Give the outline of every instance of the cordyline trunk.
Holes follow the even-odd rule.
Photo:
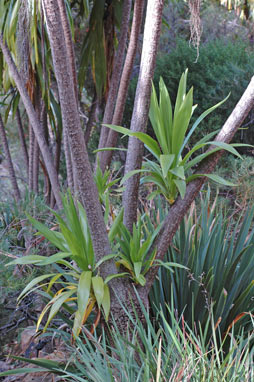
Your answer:
[[[112,76],[110,80],[110,84],[108,96],[104,114],[103,119],[103,124],[108,124],[112,123],[112,121],[118,90],[124,59],[124,54],[126,45],[129,22],[132,0],[124,0],[122,16],[121,33],[120,35],[118,48],[115,56],[114,61]],[[105,147],[109,130],[106,126],[102,126],[99,144],[99,148]],[[102,157],[99,151],[98,156],[100,162],[102,161]]]
[[[33,189],[33,167],[34,155],[35,137],[34,132],[31,126],[31,124],[29,124],[29,159],[28,178],[28,187],[29,191],[32,191]]]
[[[65,9],[65,4],[64,0],[57,0],[58,5],[65,39],[65,42],[68,59],[71,66],[71,75],[73,87],[75,95],[76,101],[78,104],[78,93],[77,80],[75,59],[74,48],[72,41],[71,31],[69,23]],[[67,176],[68,186],[72,192],[78,193],[78,189],[77,182],[73,168],[73,161],[69,146],[68,130],[64,129],[64,146],[66,162]]]
[[[10,152],[7,138],[4,124],[1,115],[0,116],[0,135],[5,155],[6,158],[9,175],[13,190],[15,200],[18,202],[21,198],[20,192],[17,181],[13,164]]]
[[[136,55],[138,44],[138,39],[141,29],[144,6],[144,0],[135,0],[134,11],[130,39],[120,82],[112,123],[114,125],[121,125],[126,101],[128,92],[128,88],[135,57]],[[101,160],[100,165],[103,172],[106,168],[110,165],[113,153],[113,151],[105,151],[101,153]],[[107,140],[105,147],[114,147],[116,146],[118,134],[114,130],[109,129]]]
[[[77,176],[80,199],[85,208],[92,237],[94,250],[97,261],[107,254],[111,253],[110,245],[108,239],[107,232],[103,217],[101,206],[99,202],[98,192],[95,184],[85,144],[83,132],[81,126],[74,88],[71,76],[67,75],[72,69],[67,53],[59,8],[55,1],[51,0],[43,0],[44,13],[47,24],[55,74],[57,82],[62,115],[63,129],[67,130],[74,167]],[[108,263],[106,270],[107,274],[114,273],[115,269],[113,263]]]
[[[25,164],[27,171],[27,175],[28,173],[28,164],[29,162],[28,157],[28,153],[26,144],[24,131],[22,121],[21,119],[19,107],[17,107],[16,113],[16,117],[18,129],[19,138],[21,143],[21,148],[23,155],[25,163]]]
[[[88,144],[90,137],[92,129],[93,124],[95,120],[97,104],[98,100],[96,91],[94,88],[94,94],[91,105],[89,113],[88,122],[87,120],[85,132],[84,136],[86,145]]]
[[[2,33],[0,33],[0,46],[2,50],[3,54],[5,60],[8,65],[10,72],[15,82],[18,89],[25,108],[32,127],[39,145],[43,158],[46,167],[48,172],[52,187],[57,203],[58,207],[62,207],[62,203],[60,195],[60,188],[56,171],[53,163],[52,156],[49,149],[39,120],[26,89],[25,83],[19,73],[8,48],[4,41]]]
[[[144,38],[142,50],[140,71],[138,80],[130,129],[133,131],[145,132],[147,124],[150,103],[152,80],[154,72],[156,56],[159,41],[162,18],[162,14],[164,2],[163,0],[148,0],[147,10],[144,33]],[[138,194],[140,176],[136,175],[128,179],[123,196],[124,216],[124,223],[130,232],[132,232],[133,224],[136,220],[137,216]],[[129,139],[126,163],[125,168],[125,174],[132,170],[140,169],[142,164],[143,154],[143,143],[131,136]]]

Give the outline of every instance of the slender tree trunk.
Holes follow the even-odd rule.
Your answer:
[[[114,61],[112,76],[110,82],[110,86],[104,114],[103,119],[103,124],[110,124],[112,121],[118,90],[124,59],[124,54],[126,46],[127,40],[127,36],[129,24],[130,14],[132,4],[132,0],[124,0],[122,18],[121,31],[118,48],[115,56]],[[107,140],[108,133],[109,129],[102,125],[99,144],[99,148],[105,147]],[[102,158],[100,151],[97,155],[100,162]]]
[[[16,117],[18,129],[18,132],[21,144],[21,148],[23,155],[25,164],[27,171],[27,176],[28,174],[28,163],[29,163],[27,147],[25,139],[25,136],[22,122],[19,108],[18,106],[16,112]]]
[[[64,149],[66,165],[67,179],[68,189],[69,187],[72,193],[74,192],[74,183],[73,172],[71,156],[69,143],[68,134],[67,130],[63,129],[63,135]]]
[[[55,74],[57,82],[61,107],[63,125],[63,129],[68,129],[69,141],[73,159],[74,167],[77,175],[79,190],[81,201],[86,210],[89,225],[93,242],[93,246],[97,261],[107,254],[111,252],[110,245],[108,239],[107,232],[103,217],[101,206],[99,202],[98,192],[94,182],[91,168],[85,144],[83,131],[82,131],[76,99],[75,92],[73,85],[71,76],[65,75],[71,72],[71,64],[67,54],[58,5],[52,0],[43,0],[44,11],[47,23]],[[112,263],[108,263],[104,267],[102,274],[114,273],[115,267]]]
[[[29,124],[29,161],[28,180],[28,187],[29,191],[33,191],[34,182],[33,179],[34,172],[33,171],[34,166],[33,163],[34,159],[34,155],[35,137],[34,132],[31,126],[31,124]]]
[[[35,136],[34,145],[34,149],[33,156],[34,154],[33,163],[33,189],[36,194],[38,193],[38,189],[39,171],[39,160],[40,152],[38,143],[36,138]],[[43,130],[42,116],[41,111],[41,102],[42,104],[41,93],[38,84],[36,84],[34,100],[34,105],[39,121],[40,119],[41,129]]]
[[[71,32],[69,22],[67,17],[66,8],[64,0],[57,0],[58,5],[59,7],[61,20],[64,33],[65,40],[67,52],[70,64],[71,64],[71,72],[73,84],[76,100],[78,103],[78,86],[76,70],[75,58],[74,47],[73,45]]]
[[[93,124],[95,119],[97,104],[97,95],[96,90],[94,90],[94,94],[92,102],[90,109],[89,116],[86,126],[85,134],[84,136],[86,145],[88,144],[90,137]]]
[[[7,163],[10,179],[12,185],[14,196],[17,203],[21,198],[20,192],[17,181],[13,164],[10,152],[7,138],[4,124],[1,115],[0,116],[0,135],[3,146],[4,151]]]
[[[55,159],[54,164],[55,162],[55,167],[58,174],[59,174],[60,163],[61,151],[62,135],[60,130],[59,128],[57,129],[56,142]],[[50,204],[51,208],[53,208],[55,203],[55,199],[53,193],[51,193],[50,198]]]
[[[145,132],[147,124],[151,93],[152,80],[154,72],[156,55],[159,41],[164,1],[162,0],[148,0],[147,10],[144,33],[144,38],[141,59],[141,63],[132,117],[130,130]],[[128,229],[132,232],[133,223],[136,221],[137,215],[138,194],[139,186],[139,176],[135,175],[128,179],[123,196],[124,216],[124,223]],[[129,139],[126,163],[125,168],[125,173],[128,173],[129,171],[141,168],[143,155],[143,144],[137,139],[131,136]]]
[[[49,175],[52,187],[59,208],[62,204],[60,193],[60,188],[56,171],[53,163],[52,156],[48,147],[43,131],[42,131],[40,122],[37,116],[28,94],[26,89],[25,84],[17,69],[15,64],[12,58],[9,50],[3,39],[3,36],[0,32],[0,46],[2,50],[5,60],[8,65],[11,74],[15,82],[18,89],[32,127],[35,133],[43,158],[46,167]]]
[[[33,168],[33,189],[36,194],[38,194],[39,188],[38,189],[39,171],[39,160],[40,152],[38,143],[35,137],[34,147],[34,151]]]
[[[114,114],[112,122],[113,125],[121,125],[126,101],[128,92],[128,88],[131,74],[133,68],[134,60],[136,55],[138,44],[138,38],[140,34],[141,27],[144,7],[144,0],[135,0],[134,10],[131,33],[128,49],[122,74],[118,92]],[[110,165],[113,153],[113,151],[106,151],[102,152],[100,165],[103,172],[105,171],[106,167]],[[116,146],[118,134],[114,130],[109,130],[107,141],[105,147],[114,147]]]

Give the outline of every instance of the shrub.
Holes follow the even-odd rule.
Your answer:
[[[244,312],[253,312],[253,285],[254,259],[253,255],[254,245],[254,229],[250,230],[254,214],[253,208],[245,216],[241,225],[237,223],[233,229],[230,221],[226,219],[219,207],[216,208],[216,199],[211,206],[209,202],[209,193],[202,203],[200,217],[196,217],[196,211],[193,207],[188,216],[182,222],[180,227],[166,256],[165,261],[170,262],[175,262],[187,267],[188,271],[181,268],[174,269],[174,273],[163,267],[159,270],[159,274],[150,294],[150,300],[155,313],[161,306],[166,317],[171,320],[167,313],[167,306],[173,304],[179,315],[183,313],[184,319],[193,329],[200,326],[211,336],[212,326],[206,326],[212,310],[214,317],[214,321],[220,328],[221,332],[224,336],[228,329],[234,323],[236,333],[240,333],[244,327],[245,335],[248,331],[249,315]]]
[[[248,84],[253,72],[254,55],[242,41],[234,43],[221,40],[213,41],[201,46],[197,63],[196,60],[196,50],[190,47],[189,43],[183,40],[177,40],[176,47],[167,54],[163,53],[158,56],[154,79],[155,85],[158,90],[160,76],[162,76],[167,87],[173,104],[175,103],[179,78],[182,72],[187,68],[189,68],[188,83],[194,87],[194,104],[198,104],[198,113],[200,114],[223,99],[231,92],[229,99],[213,114],[206,120],[201,123],[195,134],[194,139],[200,138],[200,134],[204,135],[221,127],[233,109]],[[129,91],[125,114],[125,121],[130,122],[134,99],[136,83],[136,79],[133,79]],[[193,118],[197,118],[195,112]]]

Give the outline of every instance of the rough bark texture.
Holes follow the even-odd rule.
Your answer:
[[[141,59],[141,63],[140,70],[136,92],[134,106],[131,123],[131,130],[145,132],[146,130],[149,109],[150,103],[152,80],[154,72],[156,56],[160,34],[163,6],[165,1],[161,0],[156,1],[152,0],[148,0],[147,10],[144,33],[144,38]],[[136,220],[137,214],[137,210],[139,183],[139,176],[132,176],[126,183],[126,187],[123,195],[124,217],[124,223],[129,230],[132,231],[133,224]],[[131,136],[129,139],[127,156],[125,168],[125,174],[132,170],[140,169],[142,164],[143,150],[143,144],[137,139]]]
[[[171,206],[168,214],[158,235],[155,245],[157,248],[157,252],[156,259],[163,260],[164,256],[167,251],[175,233],[176,233],[182,219],[187,212],[202,186],[207,179],[204,177],[200,177],[193,181],[188,185],[184,199],[178,197],[175,203]],[[254,78],[253,76],[246,90],[233,111],[225,123],[223,127],[215,139],[217,141],[229,143],[254,105]],[[196,171],[197,174],[207,174],[213,171],[219,159],[222,155],[224,151],[220,151],[205,159]],[[158,269],[154,266],[147,274],[147,283],[146,288],[149,290],[153,283]],[[211,150],[212,146],[208,149]]]
[[[73,45],[71,32],[69,23],[66,11],[66,8],[64,0],[57,0],[60,12],[61,21],[63,29],[68,57],[71,65],[71,72],[74,90],[76,101],[78,101],[78,92],[76,68],[75,59],[74,47]]]
[[[28,173],[28,153],[26,144],[24,131],[22,121],[21,119],[19,107],[17,107],[16,114],[17,125],[18,127],[18,132],[21,145],[21,149],[23,154],[25,165],[27,169],[27,175]]]
[[[93,245],[97,261],[107,254],[111,252],[106,229],[104,222],[101,206],[99,202],[98,192],[94,182],[91,168],[85,144],[84,137],[81,127],[75,93],[71,77],[67,74],[71,72],[71,65],[67,54],[58,6],[53,0],[44,0],[43,3],[51,48],[55,74],[57,81],[62,114],[63,128],[68,130],[69,141],[75,170],[77,175],[79,190],[81,201],[85,208],[93,242]],[[114,267],[111,262],[105,266],[105,274],[114,273]]]
[[[13,164],[10,152],[7,138],[5,129],[1,115],[0,116],[0,135],[5,155],[6,158],[9,175],[12,186],[15,199],[18,202],[21,198],[20,192],[17,181]]]
[[[45,137],[41,128],[40,122],[37,116],[33,106],[26,89],[25,84],[17,69],[15,64],[12,59],[10,52],[7,46],[4,42],[2,33],[0,36],[0,46],[9,69],[18,89],[29,119],[35,134],[40,147],[44,162],[46,166],[50,179],[52,187],[59,208],[62,204],[60,194],[60,188],[56,171],[53,162],[52,157],[47,144]]]
[[[64,0],[57,0],[58,5],[59,7],[61,22],[64,34],[66,49],[70,65],[71,65],[71,70],[72,82],[76,100],[78,103],[78,94],[77,79],[74,48],[73,44],[71,32],[69,22],[67,15],[66,8]],[[64,145],[67,168],[67,175],[68,185],[73,192],[78,193],[78,187],[77,176],[76,176],[73,164],[73,159],[69,147],[68,129],[64,133]]]
[[[35,139],[34,132],[31,126],[31,124],[29,124],[29,160],[28,179],[28,187],[29,191],[32,191],[33,189],[33,167],[34,153]]]
[[[128,92],[128,88],[131,74],[137,50],[138,44],[138,39],[141,29],[144,6],[144,0],[135,0],[134,11],[130,39],[127,52],[123,70],[120,82],[115,108],[113,117],[112,124],[117,125],[121,125],[126,101]],[[106,151],[102,152],[100,165],[103,172],[105,171],[106,167],[110,165],[112,157],[113,151]],[[114,130],[109,130],[107,141],[105,147],[114,147],[116,146],[118,134]]]
[[[66,165],[67,179],[67,184],[73,194],[74,191],[74,184],[73,173],[71,155],[70,151],[68,134],[67,130],[63,129],[63,135],[64,149]]]
[[[86,145],[88,144],[90,137],[92,129],[93,124],[95,119],[96,114],[97,102],[98,101],[97,97],[96,90],[94,90],[94,94],[92,102],[90,109],[89,116],[86,126],[85,134],[84,136]]]
[[[33,162],[33,189],[35,193],[38,193],[39,189],[38,187],[39,173],[39,160],[40,152],[38,143],[35,137],[34,154],[33,152],[34,157]]]
[[[122,17],[121,32],[117,51],[114,60],[113,70],[111,79],[107,101],[103,118],[103,124],[110,124],[112,121],[118,90],[124,59],[124,54],[126,45],[129,22],[132,0],[124,0]],[[99,144],[99,148],[105,147],[107,139],[109,129],[102,125]],[[98,157],[101,162],[101,153],[98,153]]]

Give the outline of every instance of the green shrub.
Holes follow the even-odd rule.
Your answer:
[[[155,85],[158,89],[160,76],[162,76],[167,87],[173,104],[175,103],[179,78],[182,72],[187,68],[189,69],[188,80],[188,84],[194,87],[194,104],[198,104],[197,110],[194,114],[193,118],[197,118],[197,113],[200,114],[223,99],[231,92],[229,99],[207,119],[201,123],[199,129],[197,129],[194,139],[200,138],[200,134],[204,135],[221,127],[233,109],[248,84],[253,73],[254,55],[242,41],[234,43],[230,42],[227,43],[223,40],[216,40],[200,46],[199,58],[196,63],[196,50],[191,47],[188,42],[181,40],[177,40],[176,47],[167,54],[163,53],[158,56],[154,78]],[[131,118],[136,84],[136,79],[133,79],[129,91],[125,114],[125,119],[127,126]]]
[[[171,319],[167,314],[167,306],[173,304],[179,315],[183,313],[185,321],[193,328],[201,326],[211,337],[212,327],[206,326],[212,310],[214,317],[214,322],[219,324],[222,335],[226,333],[234,321],[235,333],[240,333],[244,327],[245,335],[248,331],[249,315],[241,313],[245,312],[253,312],[253,299],[254,285],[253,281],[254,265],[254,231],[251,227],[254,214],[253,207],[244,218],[242,224],[237,224],[233,227],[223,214],[215,199],[212,206],[209,202],[209,192],[207,197],[202,203],[200,217],[197,217],[195,208],[191,209],[188,217],[183,220],[180,227],[166,256],[165,261],[178,263],[187,267],[189,271],[177,267],[173,272],[163,267],[159,271],[158,277],[152,289],[150,296],[150,300],[155,313],[161,306],[165,315],[169,321]]]
[[[56,359],[37,358],[27,359],[20,357],[14,357],[17,359],[38,367],[39,369],[25,367],[0,373],[0,377],[5,376],[39,371],[50,372],[57,375],[56,380],[66,381],[93,382],[110,382],[114,381],[129,382],[157,382],[161,381],[184,382],[190,381],[195,382],[205,381],[210,382],[248,382],[253,381],[254,372],[253,365],[253,351],[250,347],[250,343],[253,338],[252,333],[246,341],[243,336],[236,337],[232,329],[228,335],[230,342],[229,349],[226,353],[223,349],[223,341],[217,341],[215,334],[218,330],[213,326],[213,334],[207,347],[204,340],[206,333],[201,331],[199,336],[187,326],[182,317],[178,320],[175,316],[173,307],[166,310],[171,319],[171,326],[169,326],[162,312],[158,314],[160,324],[158,329],[154,329],[154,325],[144,307],[141,306],[145,319],[145,325],[129,314],[129,324],[126,333],[122,334],[115,323],[111,326],[111,336],[110,347],[108,343],[108,336],[104,331],[99,335],[92,335],[87,329],[83,333],[83,338],[78,338],[74,346],[70,346],[70,336],[66,333],[59,330],[54,332],[65,344],[68,361],[60,361]]]

